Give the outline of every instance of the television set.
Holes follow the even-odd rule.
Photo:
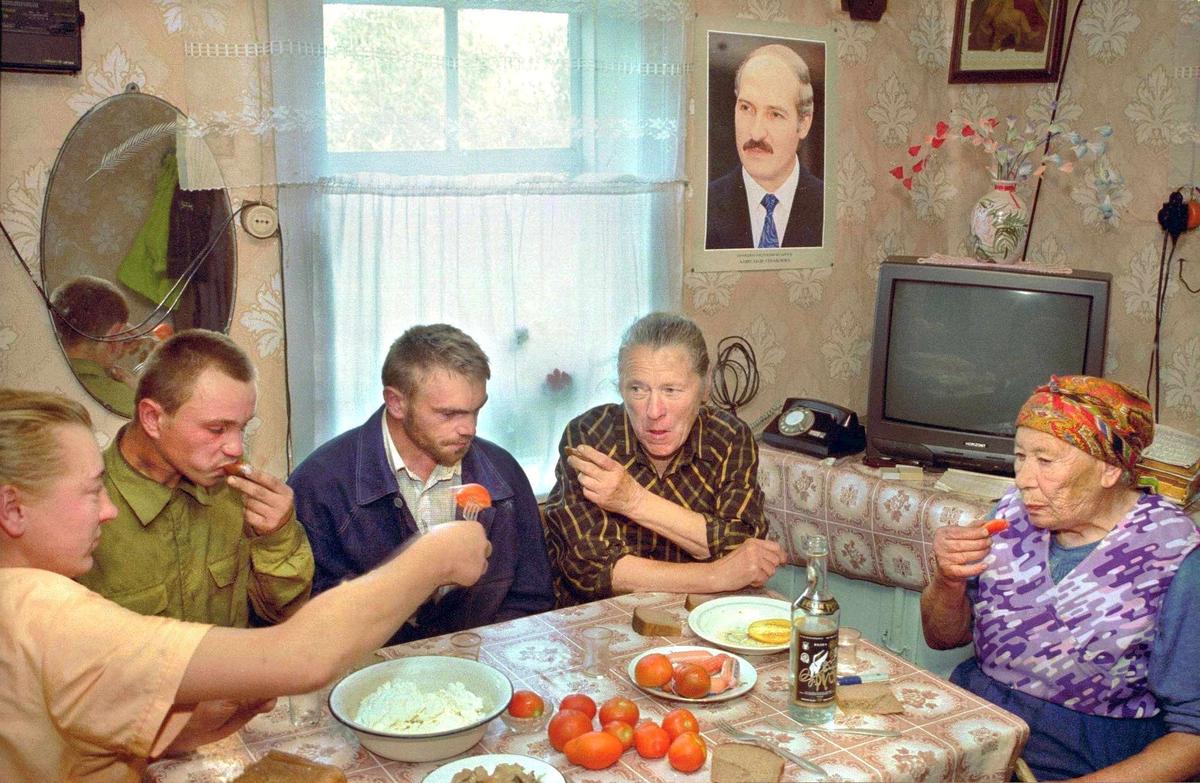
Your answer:
[[[881,264],[876,307],[867,421],[867,455],[901,462],[1013,475],[1014,419],[1025,399],[1054,374],[1102,375],[1111,275],[1079,270],[1054,275],[1005,266],[936,264],[894,255]]]

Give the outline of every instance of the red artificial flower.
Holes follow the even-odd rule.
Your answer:
[[[572,379],[570,374],[559,369],[555,368],[552,372],[547,374],[545,382],[550,391],[555,392],[561,391],[570,386]]]
[[[899,179],[903,179],[903,167],[898,166],[894,168],[889,172],[896,178]]]

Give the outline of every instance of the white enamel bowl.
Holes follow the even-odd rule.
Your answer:
[[[330,711],[336,719],[354,731],[363,747],[380,756],[394,760],[412,762],[443,760],[462,753],[480,741],[489,723],[506,709],[514,690],[506,675],[489,665],[473,660],[443,656],[420,656],[391,660],[377,663],[350,674],[335,685],[330,694]],[[467,690],[482,698],[484,714],[479,720],[455,730],[417,734],[399,734],[370,729],[354,721],[362,701],[384,683],[396,679],[410,680],[423,692],[434,692],[453,682],[460,682]]]

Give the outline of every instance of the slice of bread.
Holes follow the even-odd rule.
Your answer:
[[[679,617],[669,611],[639,606],[635,608],[632,620],[632,627],[635,632],[644,636],[683,636],[683,623]]]
[[[315,762],[303,757],[272,749],[263,758],[247,767],[232,783],[346,783],[346,776],[340,769],[331,765]]]
[[[712,754],[711,777],[712,783],[780,783],[785,763],[784,759],[768,749],[748,743],[725,743],[715,747]]]

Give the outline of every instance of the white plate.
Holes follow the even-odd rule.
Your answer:
[[[688,625],[701,639],[730,651],[745,654],[765,654],[788,650],[788,643],[771,645],[749,638],[746,634],[747,627],[754,621],[768,619],[782,619],[790,621],[791,605],[783,600],[752,596],[731,596],[707,601],[691,611],[688,617]]]
[[[507,763],[519,765],[529,772],[533,773],[540,783],[566,783],[563,775],[547,762],[530,756],[514,754],[484,754],[453,760],[435,769],[423,779],[423,783],[449,783],[456,773],[482,766],[490,775],[499,764]]]
[[[656,697],[684,702],[701,703],[712,703],[736,698],[750,691],[757,682],[757,673],[753,665],[740,656],[707,647],[691,645],[676,645],[651,649],[637,656],[628,663],[627,674],[631,682],[643,692]],[[636,663],[644,656],[653,653],[661,653],[665,655],[675,652],[695,651],[701,650],[714,654],[727,654],[735,660],[738,666],[738,684],[721,693],[698,698],[688,698],[656,688],[643,687],[637,684],[635,676]]]

